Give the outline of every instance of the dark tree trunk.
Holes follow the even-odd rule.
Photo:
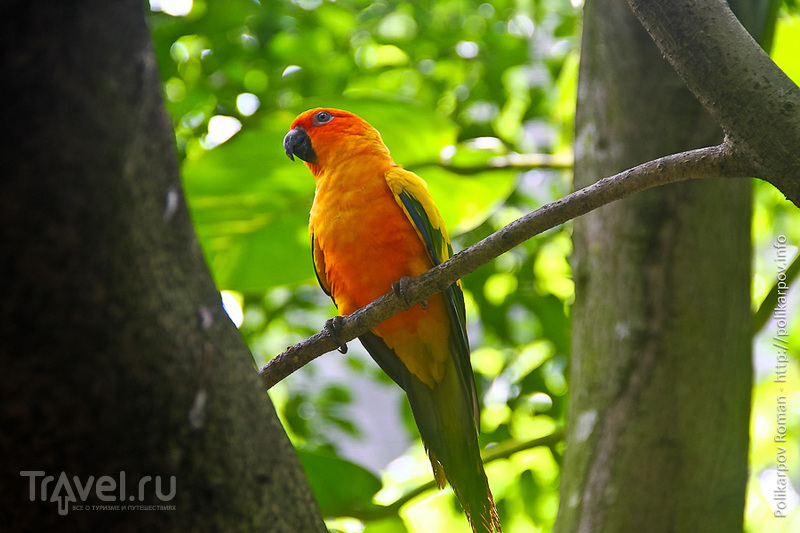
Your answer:
[[[5,2],[0,10],[0,85],[4,102],[0,192],[0,274],[5,290],[0,305],[0,399],[0,454],[4,462],[0,495],[0,530],[175,531],[222,531],[255,530],[290,533],[326,530],[294,452],[256,375],[247,349],[223,310],[199,249],[182,196],[170,123],[162,106],[159,81],[141,1]],[[118,482],[124,471],[126,490],[121,502],[119,486],[102,493],[111,500],[101,500],[93,484],[85,501],[76,488],[106,475]],[[174,506],[174,510],[77,510],[76,505],[152,505]],[[139,500],[139,481],[153,475]],[[51,475],[44,502],[41,481]],[[71,504],[64,516],[58,513],[59,504]],[[160,475],[162,499],[156,490],[155,477]],[[70,485],[57,484],[63,471]],[[177,481],[171,499],[171,475]]]
[[[751,184],[743,180],[704,180],[681,183],[642,193],[576,219],[574,229],[574,273],[576,284],[567,440],[556,532],[728,532],[742,530],[748,451],[748,426],[751,388],[750,239]],[[719,128],[668,65],[623,0],[605,0],[586,3],[576,126],[575,189],[655,157],[721,142]]]

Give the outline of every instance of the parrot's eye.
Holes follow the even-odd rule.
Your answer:
[[[324,111],[320,111],[314,115],[314,124],[319,125],[324,124],[330,122],[334,117],[330,112]]]

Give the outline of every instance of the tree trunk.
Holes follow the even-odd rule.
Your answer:
[[[751,184],[743,180],[695,180],[645,192],[576,219],[574,227],[574,274],[576,282],[567,441],[562,474],[561,501],[555,532],[728,532],[742,530],[748,453],[748,426],[751,388],[750,241]],[[721,142],[721,131],[660,54],[623,0],[586,2],[576,125],[575,189],[658,156]]]
[[[0,495],[0,530],[175,531],[258,530],[276,532],[326,531],[295,454],[254,371],[245,345],[221,308],[219,296],[207,271],[183,201],[171,127],[160,98],[160,86],[141,1],[7,2],[0,12],[0,77],[3,89],[5,138],[0,149],[3,177],[0,183],[0,275],[5,288],[0,305],[1,368],[0,449],[4,467]],[[173,510],[129,509],[159,504]],[[92,510],[91,506],[110,506],[111,510]]]

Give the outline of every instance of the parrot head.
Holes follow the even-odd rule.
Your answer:
[[[377,131],[365,121],[352,113],[343,110],[327,108],[316,108],[301,113],[293,122],[290,130],[284,138],[284,151],[291,160],[296,156],[305,162],[313,172],[321,168],[328,168],[352,156],[373,153],[388,157],[389,153]]]

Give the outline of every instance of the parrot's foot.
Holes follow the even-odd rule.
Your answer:
[[[411,304],[408,299],[407,294],[407,289],[408,285],[412,280],[412,278],[408,276],[404,276],[392,284],[392,289],[394,293],[404,301],[407,307],[411,307]],[[427,306],[427,299],[421,302],[422,309],[425,310]]]
[[[337,344],[339,352],[343,354],[347,353],[348,348],[346,343],[342,343],[339,339],[339,334],[341,331],[343,324],[343,317],[338,314],[325,322],[324,329],[327,335]]]

